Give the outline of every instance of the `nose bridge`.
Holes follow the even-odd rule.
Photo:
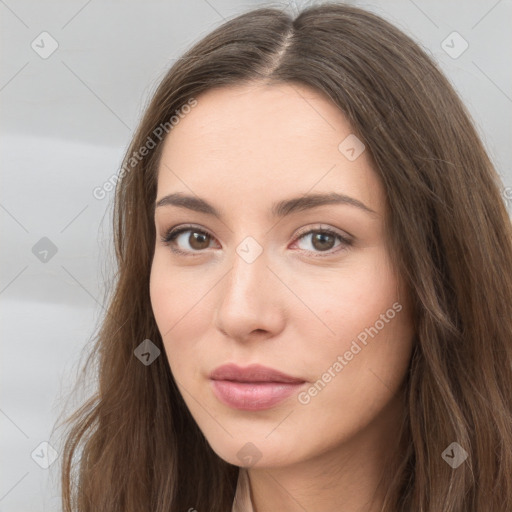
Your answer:
[[[278,327],[279,319],[279,308],[276,302],[277,298],[276,289],[278,282],[273,274],[267,266],[268,262],[267,253],[255,238],[248,236],[235,248],[232,258],[232,266],[221,288],[222,292],[219,301],[217,315],[217,326],[232,338],[242,338],[255,329],[273,331]]]
[[[235,304],[231,304],[232,308],[236,304],[244,307],[245,305],[255,307],[258,300],[258,295],[266,288],[265,281],[269,279],[271,273],[267,267],[267,253],[259,242],[251,236],[246,236],[236,248],[232,259],[233,264],[228,281],[226,293],[227,298],[234,299]]]

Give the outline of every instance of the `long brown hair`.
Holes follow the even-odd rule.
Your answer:
[[[199,102],[201,93],[211,88],[253,82],[303,84],[325,94],[343,111],[358,138],[363,141],[384,186],[390,207],[388,239],[396,267],[407,284],[414,306],[416,341],[407,378],[407,409],[402,440],[383,510],[387,512],[491,512],[512,510],[512,235],[510,219],[500,192],[502,185],[463,103],[431,58],[409,37],[375,14],[351,6],[326,3],[306,8],[293,17],[278,8],[259,8],[228,21],[193,46],[170,69],[157,88],[126,153],[115,192],[114,235],[117,270],[106,313],[87,364],[97,362],[98,391],[68,418],[61,479],[64,512],[206,511],[223,512],[231,510],[239,468],[225,462],[213,452],[189,412],[174,382],[150,304],[149,281],[155,238],[153,207],[156,195],[156,173],[164,137],[154,135],[192,99]],[[148,338],[163,352],[151,365],[143,365],[133,351]],[[448,464],[443,452],[455,442],[469,454],[457,469]],[[150,138],[155,145],[143,157],[139,154]]]

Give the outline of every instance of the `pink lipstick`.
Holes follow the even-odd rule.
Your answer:
[[[267,409],[281,402],[298,391],[301,386],[305,383],[304,379],[296,378],[270,368],[255,364],[243,368],[233,364],[227,364],[219,367],[210,374],[213,392],[220,401],[226,405],[237,409],[254,411]]]

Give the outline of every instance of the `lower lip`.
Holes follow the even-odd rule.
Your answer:
[[[213,391],[217,398],[224,404],[237,409],[254,411],[267,409],[281,402],[298,391],[304,383],[284,383],[280,382],[256,383],[246,383],[230,381],[212,380]]]

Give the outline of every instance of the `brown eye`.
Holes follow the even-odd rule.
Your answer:
[[[322,251],[329,250],[334,246],[336,239],[333,235],[328,234],[321,232],[317,232],[312,235],[312,244],[315,249]]]
[[[184,254],[203,251],[209,247],[211,239],[211,237],[207,232],[191,227],[183,227],[175,230],[171,230],[162,238],[162,242],[167,245],[170,245],[172,250],[177,253]],[[175,245],[178,245],[178,248],[174,248]]]
[[[299,247],[299,248],[311,253],[315,256],[323,256],[325,255],[320,253],[326,253],[325,256],[327,256],[347,249],[354,243],[350,239],[330,229],[323,228],[321,229],[311,230],[301,235],[297,239],[297,241],[306,240],[309,238],[309,247]],[[340,241],[336,246],[336,240]]]
[[[187,238],[190,245],[193,249],[198,250],[206,249],[209,245],[209,235],[197,232],[191,231],[191,235]]]
[[[165,245],[169,245],[174,253],[183,255],[198,256],[207,249],[208,249],[213,238],[209,233],[193,226],[185,226],[175,229],[170,229],[167,233],[161,240]],[[298,247],[301,249],[318,257],[331,255],[347,249],[353,244],[352,240],[330,229],[322,229],[311,230],[299,236],[296,242],[310,238],[309,247]],[[338,239],[339,243],[335,244]]]

